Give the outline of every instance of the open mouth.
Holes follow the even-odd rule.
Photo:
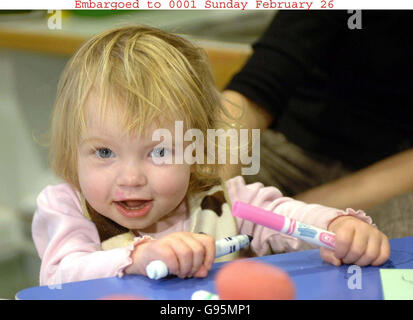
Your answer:
[[[126,200],[124,201],[115,201],[114,203],[118,211],[123,215],[129,218],[136,218],[144,216],[151,210],[153,204],[153,200]]]
[[[151,200],[130,200],[126,201],[120,201],[116,203],[118,203],[123,207],[126,209],[131,210],[136,210],[141,209]]]

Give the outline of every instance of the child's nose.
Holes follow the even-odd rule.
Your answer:
[[[140,167],[136,165],[130,165],[128,166],[123,168],[119,176],[118,181],[118,185],[123,186],[130,186],[130,187],[146,185],[147,183],[147,177],[144,170]]]

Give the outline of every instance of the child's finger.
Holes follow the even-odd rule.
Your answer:
[[[380,253],[381,242],[380,239],[372,238],[374,239],[369,239],[368,242],[366,249],[363,255],[356,261],[355,262],[356,265],[361,266],[365,266],[369,265],[375,260],[379,257]]]
[[[215,239],[212,237],[207,235],[197,234],[194,237],[202,243],[205,249],[205,253],[203,265],[207,268],[208,272],[209,271],[215,259]]]
[[[378,266],[383,264],[389,259],[390,255],[390,246],[387,237],[385,237],[382,241],[380,248],[380,253],[378,257],[371,263],[374,266]]]
[[[340,266],[342,262],[340,262],[342,261],[335,256],[335,252],[326,248],[320,248],[320,255],[323,261],[324,261],[336,266]]]
[[[169,244],[172,248],[174,251],[178,261],[179,266],[177,272],[172,272],[175,274],[179,277],[182,278],[189,276],[190,273],[192,268],[193,260],[193,254],[192,249],[188,246],[186,242],[179,238],[177,238]]]
[[[204,266],[206,265],[202,265],[198,270],[193,276],[195,277],[202,278],[206,277],[208,275],[208,271],[210,271]]]
[[[348,253],[350,251],[353,240],[354,234],[355,234],[355,230],[351,228],[343,230],[341,230],[336,233],[336,239],[334,252],[336,258],[342,260]]]
[[[199,269],[204,263],[205,257],[205,252],[206,250],[202,242],[199,241],[191,236],[187,237],[184,237],[183,240],[191,249],[192,251],[192,267],[188,275],[189,276],[193,276]]]
[[[360,232],[355,232],[351,246],[350,250],[347,252],[346,256],[342,258],[343,263],[348,264],[349,264],[353,263],[357,261],[362,257],[366,250],[368,241],[368,236],[366,233]]]
[[[163,262],[168,266],[168,269],[170,273],[175,274],[179,273],[179,261],[174,249],[168,244],[162,244],[162,246],[158,246],[157,248],[147,248],[153,252],[155,257],[157,257],[157,259],[152,258],[150,261],[156,260],[160,257]]]

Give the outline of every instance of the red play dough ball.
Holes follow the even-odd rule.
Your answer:
[[[295,298],[295,288],[293,282],[286,272],[268,264],[249,260],[239,260],[226,264],[217,274],[215,284],[220,300],[291,300]]]

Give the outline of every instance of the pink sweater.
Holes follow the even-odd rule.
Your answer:
[[[103,251],[100,240],[95,224],[85,217],[82,212],[79,193],[67,184],[60,184],[55,186],[48,186],[39,195],[37,201],[37,209],[33,218],[32,231],[33,239],[39,255],[42,260],[40,274],[40,285],[53,285],[68,282],[115,276],[122,276],[124,269],[132,263],[130,255],[136,245],[143,241],[147,241],[173,232],[184,231],[190,231],[189,211],[176,215],[176,223],[170,224],[162,234],[149,234],[142,237],[136,237],[130,246]],[[344,211],[315,204],[307,204],[287,197],[283,197],[279,190],[273,187],[264,187],[260,182],[246,186],[242,177],[237,177],[226,181],[226,187],[231,204],[238,200],[258,206],[315,226],[326,229],[331,221],[341,215],[351,214],[371,224],[371,218],[366,216],[364,212],[348,209]],[[236,223],[239,234],[248,234],[254,236],[250,247],[254,255],[261,256],[266,254],[286,252],[311,248],[306,243],[291,237],[236,217]]]

